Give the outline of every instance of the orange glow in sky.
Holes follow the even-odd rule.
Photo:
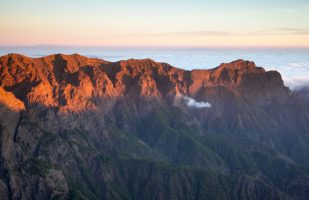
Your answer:
[[[162,1],[142,1],[138,0],[132,1],[123,0],[107,1],[94,0],[90,1],[76,0],[56,1],[36,0],[20,1],[14,0],[8,1],[0,0],[0,45],[38,45],[42,44],[53,45],[99,46],[195,46],[199,47],[216,46],[278,46],[309,47],[309,3],[302,0],[295,1],[275,0],[252,2],[237,0],[233,1],[221,0],[212,3],[199,0],[188,1],[180,0]]]

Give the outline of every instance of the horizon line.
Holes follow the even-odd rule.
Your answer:
[[[224,48],[228,48],[226,49],[235,48],[240,48],[238,49],[247,48],[257,49],[264,48],[276,48],[281,49],[279,48],[292,49],[305,49],[309,48],[309,46],[257,46],[251,45],[245,46],[247,45],[233,46],[232,45],[224,46],[219,45],[217,46],[213,45],[209,46],[180,46],[182,45],[177,46],[169,45],[171,46],[149,45],[144,45],[146,46],[140,45],[71,45],[51,44],[46,44],[26,45],[14,45],[16,44],[8,45],[1,45],[0,43],[0,48],[36,48],[34,47],[41,48],[49,48],[47,47],[54,48],[134,48],[136,49],[140,48],[151,49],[155,48],[170,49],[174,49],[172,48],[179,49],[198,49],[217,48],[221,49]]]

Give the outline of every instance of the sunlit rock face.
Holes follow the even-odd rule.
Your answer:
[[[223,64],[218,67],[211,70],[199,70],[187,71],[173,67],[164,63],[157,63],[149,59],[143,60],[130,60],[113,63],[97,59],[91,59],[76,54],[68,56],[59,54],[40,58],[33,59],[23,56],[15,54],[10,54],[1,58],[1,86],[7,91],[12,92],[22,101],[28,106],[35,104],[39,104],[46,107],[56,107],[60,109],[74,111],[80,111],[84,109],[90,109],[96,106],[93,100],[98,98],[119,97],[129,96],[133,98],[150,97],[166,98],[168,96],[173,96],[178,93],[193,97],[205,98],[199,95],[209,90],[209,95],[211,95],[211,91],[223,88],[227,93],[248,98],[259,103],[265,103],[277,100],[282,102],[286,101],[288,89],[284,87],[283,82],[279,73],[274,71],[267,72],[262,68],[256,67],[253,62],[240,60],[227,64]]]
[[[0,57],[0,129],[1,133],[0,196],[7,199],[149,199],[307,199],[309,187],[308,169],[309,165],[309,108],[308,98],[291,92],[283,84],[280,74],[275,71],[267,71],[250,61],[238,60],[231,63],[223,64],[213,69],[188,71],[148,59],[113,62],[84,57],[78,54],[70,55],[58,54],[40,58],[31,58],[15,54]]]

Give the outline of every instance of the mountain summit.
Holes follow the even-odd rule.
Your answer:
[[[135,99],[143,97],[154,98],[165,100],[174,96],[179,93],[188,96],[202,100],[207,99],[212,99],[211,94],[216,90],[220,90],[222,95],[226,95],[248,97],[252,96],[257,103],[269,103],[273,101],[285,101],[288,95],[288,89],[284,87],[283,82],[279,73],[275,71],[270,71],[266,72],[263,68],[258,67],[252,62],[241,60],[226,64],[223,64],[216,68],[209,70],[198,70],[188,71],[176,68],[164,63],[158,63],[149,59],[139,60],[132,59],[113,63],[98,59],[93,59],[84,57],[77,54],[71,55],[64,55],[60,54],[34,59],[15,54],[10,54],[1,58],[1,79],[0,86],[8,92],[12,92],[16,98],[24,102],[26,107],[30,107],[38,104],[48,107],[53,107],[58,109],[72,111],[85,110],[96,107],[96,99],[105,98],[121,98],[126,97]]]
[[[284,85],[280,74],[275,71],[266,71],[252,62],[243,60],[226,63],[209,70],[195,70],[189,71],[177,68],[165,63],[159,63],[149,59],[112,62],[82,56],[77,54],[69,55],[57,54],[39,58],[31,58],[16,54],[11,54],[0,57],[0,193],[1,199],[307,199],[309,195],[309,108],[308,99],[294,94]]]

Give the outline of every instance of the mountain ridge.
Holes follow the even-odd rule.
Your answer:
[[[309,105],[306,99],[292,93],[284,86],[280,73],[273,71],[266,71],[249,61],[239,60],[221,65],[211,70],[195,70],[189,71],[173,67],[165,63],[158,63],[149,59],[112,62],[84,57],[77,54],[69,55],[57,54],[39,58],[31,58],[15,54],[0,57],[0,196],[4,199],[306,199],[309,194],[309,124]],[[195,107],[191,105],[196,102],[202,102],[209,106]],[[187,102],[191,97],[191,104]]]
[[[193,97],[203,88],[214,86],[223,86],[228,87],[233,92],[238,93],[242,90],[246,90],[246,84],[252,84],[251,88],[261,84],[264,87],[276,87],[272,90],[287,90],[284,86],[280,74],[275,71],[270,71],[266,72],[263,68],[256,67],[254,63],[249,61],[239,60],[226,64],[222,64],[215,68],[208,70],[193,70],[189,71],[173,67],[165,63],[157,63],[150,59],[144,59],[140,60],[132,59],[113,63],[98,59],[89,59],[78,54],[68,55],[58,54],[34,59],[16,54],[11,54],[1,57],[1,64],[12,62],[19,66],[22,62],[26,62],[24,69],[19,69],[19,72],[13,71],[8,72],[8,68],[2,68],[2,78],[0,85],[7,88],[12,87],[18,83],[18,87],[23,87],[22,81],[29,81],[26,90],[36,89],[43,92],[41,88],[49,91],[49,96],[56,96],[50,90],[55,87],[58,88],[61,84],[65,84],[69,87],[77,88],[78,91],[83,91],[84,97],[91,96],[88,91],[92,91],[97,87],[103,87],[102,82],[100,86],[96,81],[106,82],[106,86],[103,94],[96,90],[96,96],[106,95],[109,96],[115,96],[127,94],[132,84],[134,84],[132,90],[139,91],[141,95],[165,96],[169,93],[179,93]],[[54,102],[50,98],[48,102],[39,102],[43,104],[59,105],[61,101],[66,101],[67,94],[65,90],[70,90],[72,93],[72,88],[63,88],[64,91],[58,91],[58,93],[63,92],[65,96],[64,99],[57,98],[58,103]],[[256,80],[259,78],[264,79],[256,83],[252,83],[251,79],[247,77],[249,73],[252,76],[258,76],[251,78]],[[30,78],[21,77],[18,73],[27,73]],[[21,96],[22,100],[30,101],[32,100]],[[11,74],[18,80],[12,80]],[[18,95],[20,96],[22,92],[17,91]],[[30,84],[37,84],[34,88]],[[160,82],[168,84],[163,86]],[[169,91],[164,91],[167,86]],[[13,87],[11,91],[16,91]]]

